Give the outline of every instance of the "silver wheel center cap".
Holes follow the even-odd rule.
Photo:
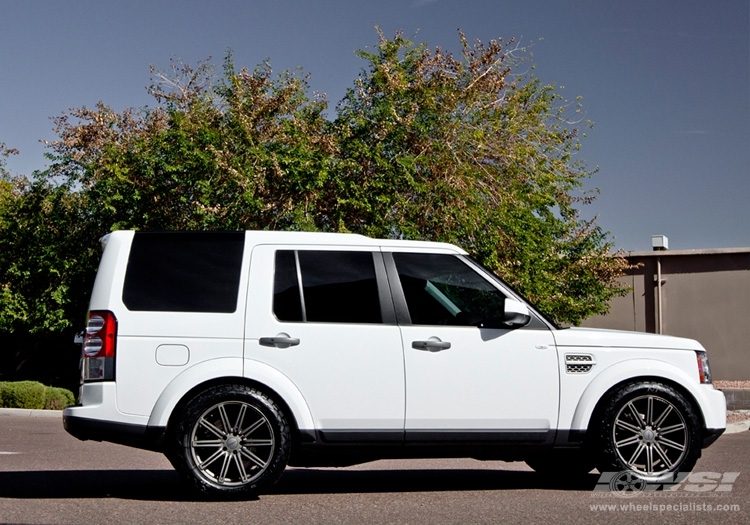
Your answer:
[[[647,443],[651,443],[655,442],[656,438],[656,434],[652,429],[648,428],[642,432],[642,437],[643,441]]]
[[[229,437],[228,437],[225,443],[227,448],[232,451],[236,450],[240,448],[240,440],[235,436],[231,436]]]

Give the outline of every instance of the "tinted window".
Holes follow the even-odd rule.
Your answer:
[[[279,251],[276,255],[276,271],[274,281],[274,313],[278,319],[289,321],[303,320],[311,322],[364,323],[380,323],[382,319],[373,259],[371,252],[301,251],[296,252],[302,277],[302,293],[300,294],[296,270],[295,251]]]
[[[229,313],[236,311],[244,242],[244,232],[171,232],[167,233],[137,232],[134,237],[131,249],[124,283],[123,302],[129,310],[144,311],[206,312]]]
[[[274,300],[273,307],[275,316],[280,320],[285,321],[303,321],[303,317],[301,305],[301,298],[297,273],[295,251],[283,250],[276,252],[275,260],[274,287]]]
[[[393,253],[394,258],[410,315],[412,324],[477,326],[492,319],[498,319],[503,313],[505,296],[475,271],[453,255]]]

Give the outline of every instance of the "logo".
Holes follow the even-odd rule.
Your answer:
[[[618,497],[627,498],[635,497],[645,492],[652,493],[658,491],[665,496],[676,493],[682,493],[686,496],[691,494],[712,492],[719,493],[732,491],[733,484],[739,476],[740,472],[727,472],[723,473],[715,472],[676,472],[662,477],[657,481],[648,480],[638,473],[630,470],[626,470],[618,472],[603,472],[600,476],[594,491],[603,492],[608,492]]]
[[[639,477],[635,472],[628,470],[617,473],[610,481],[609,486],[610,491],[617,496],[626,498],[636,496],[645,490],[649,482]]]

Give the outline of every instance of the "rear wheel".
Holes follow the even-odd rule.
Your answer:
[[[176,427],[176,441],[167,455],[183,477],[199,490],[208,495],[223,497],[250,497],[273,485],[284,471],[289,455],[290,443],[289,426],[283,413],[271,399],[261,392],[243,385],[226,385],[213,388],[199,395],[187,405]]]
[[[692,406],[680,393],[670,386],[654,382],[642,382],[628,385],[612,394],[605,402],[598,434],[600,452],[597,467],[601,471],[631,471],[643,479],[651,481],[658,481],[671,478],[675,472],[691,470],[700,456],[701,448],[699,420]]]

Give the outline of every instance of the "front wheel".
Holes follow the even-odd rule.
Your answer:
[[[188,403],[176,427],[176,439],[168,455],[182,476],[200,491],[208,495],[223,497],[250,497],[273,485],[283,473],[289,456],[290,442],[289,426],[283,413],[271,399],[261,392],[243,385],[224,385],[207,390]]]
[[[647,481],[661,481],[672,477],[675,472],[691,470],[700,456],[701,448],[699,420],[692,406],[683,395],[670,386],[654,382],[641,382],[628,385],[615,392],[605,401],[597,437],[600,451],[597,467],[600,472],[611,471],[618,472],[628,470]]]

